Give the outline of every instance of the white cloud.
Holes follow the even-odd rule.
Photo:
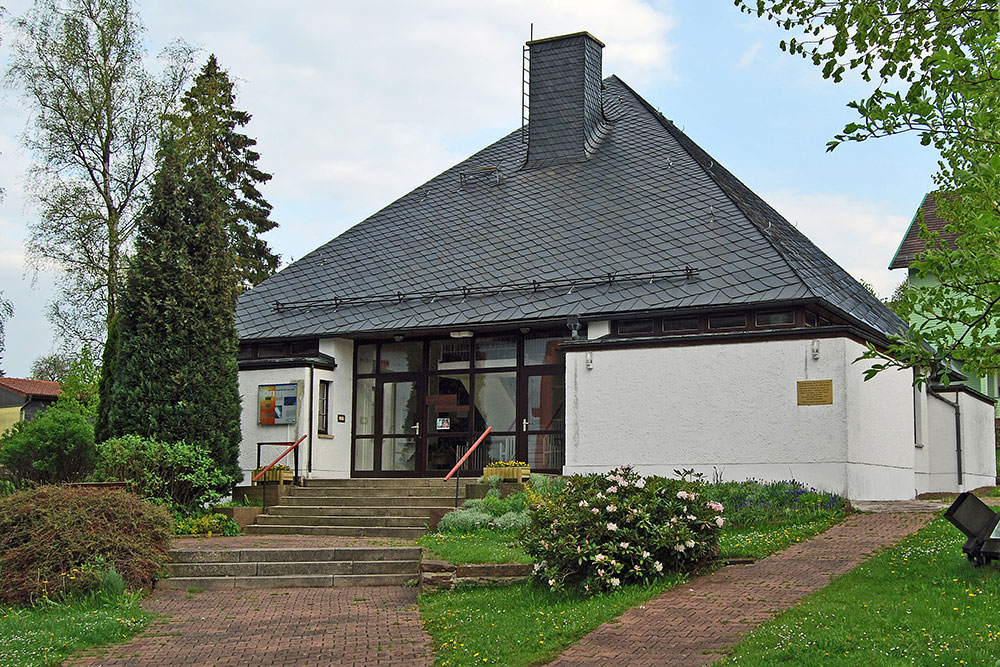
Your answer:
[[[756,58],[763,45],[763,41],[757,41],[748,48],[742,55],[736,65],[737,69],[744,69],[751,65]]]
[[[887,267],[910,223],[910,218],[888,212],[884,206],[876,202],[862,200],[839,192],[797,192],[782,190],[763,194],[763,198],[821,249],[854,277],[871,283],[882,298],[890,296],[896,285],[905,278],[905,271],[889,271]],[[920,203],[914,202],[914,211]]]

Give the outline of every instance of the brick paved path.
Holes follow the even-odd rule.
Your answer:
[[[673,666],[706,665],[722,658],[726,649],[737,642],[752,629],[866,560],[874,551],[893,544],[925,525],[934,515],[925,513],[855,514],[819,536],[786,549],[752,565],[730,566],[667,591],[644,605],[628,611],[619,619],[600,626],[566,651],[550,665],[564,667],[583,665]]]
[[[280,590],[206,592],[193,594],[177,591],[156,591],[143,605],[146,610],[170,616],[153,622],[144,632],[126,643],[69,663],[79,665],[429,665],[432,661],[431,639],[422,631],[420,617],[415,608],[417,591],[413,588],[380,587],[376,588],[315,588]]]

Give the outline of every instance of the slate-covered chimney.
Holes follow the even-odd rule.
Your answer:
[[[603,120],[601,101],[602,75],[602,51],[604,44],[585,31],[568,35],[536,40],[528,42],[530,63],[528,145],[526,168],[540,167],[584,161],[597,146],[606,129]]]

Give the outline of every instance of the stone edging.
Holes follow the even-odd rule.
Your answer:
[[[533,566],[529,564],[473,564],[455,565],[445,561],[424,559],[421,562],[418,580],[421,592],[428,592],[440,589],[452,589],[458,584],[481,585],[503,585],[525,581],[531,577]]]

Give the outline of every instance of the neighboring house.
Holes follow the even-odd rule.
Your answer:
[[[15,423],[32,419],[36,413],[51,405],[58,397],[62,391],[58,382],[28,379],[0,377],[0,433],[4,432]]]
[[[996,463],[980,427],[993,406],[962,394],[964,459],[959,472],[955,446],[933,440],[941,417],[928,408],[927,395],[913,390],[911,372],[888,371],[865,383],[858,358],[868,342],[881,347],[906,324],[615,75],[601,80],[601,43],[585,32],[530,42],[530,124],[517,130],[399,199],[241,296],[237,307],[243,435],[241,466],[248,472],[280,451],[272,444],[304,437],[302,471],[312,477],[441,477],[487,426],[494,430],[467,465],[472,475],[493,458],[526,460],[535,471],[573,474],[632,464],[643,474],[673,475],[675,469],[690,468],[728,480],[792,478],[855,498],[910,498],[918,491],[965,488],[993,482]]]
[[[921,228],[920,223],[921,218],[929,230],[940,234],[940,239],[948,244],[955,240],[956,234],[943,232],[948,222],[939,215],[937,200],[941,193],[932,192],[925,195],[897,249],[889,266],[890,269],[904,269],[908,271],[907,284],[914,289],[937,284],[933,277],[918,277],[911,266],[917,255],[925,250],[926,242],[920,235]],[[968,374],[964,369],[967,377],[960,381],[967,386],[986,395],[995,400],[1000,398],[1000,377],[996,372],[983,377]],[[996,416],[1000,425],[1000,404]],[[995,335],[998,331],[991,327],[991,333]]]

